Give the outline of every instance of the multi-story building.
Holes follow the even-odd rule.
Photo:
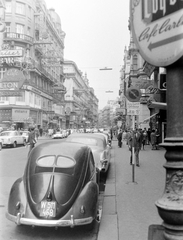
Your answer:
[[[31,125],[42,127],[43,129],[60,127],[65,128],[66,124],[64,99],[65,89],[63,84],[64,80],[63,70],[64,44],[65,33],[62,31],[60,18],[56,12],[52,9],[48,10],[44,0],[13,0],[9,1],[5,0],[5,21],[6,27],[3,38],[3,42],[0,53],[0,76],[1,82],[0,97],[0,125],[13,125],[17,128],[27,128]],[[22,79],[22,84],[17,85],[20,75]]]
[[[94,92],[93,88],[89,87],[89,82],[87,78],[87,75],[83,76],[81,71],[78,68],[75,62],[69,60],[65,60],[64,63],[64,70],[65,80],[64,85],[66,88],[65,101],[66,123],[66,127],[69,128],[89,128],[96,127],[98,122],[98,100],[94,93]]]
[[[126,116],[126,128],[133,128],[132,123],[133,123],[132,119],[132,115],[128,115],[127,113],[126,94],[127,89],[131,87],[135,87],[141,90],[143,94],[140,100],[140,106],[139,115],[135,115],[135,127],[146,128],[144,127],[149,128],[149,122],[144,120],[149,118],[150,114],[147,104],[147,97],[145,93],[148,87],[153,85],[153,80],[151,80],[147,74],[143,71],[143,67],[144,61],[139,52],[133,40],[130,26],[129,24],[130,36],[130,42],[128,50],[125,47],[124,56],[124,60],[123,58],[124,63],[122,69],[121,68],[120,90],[120,106]]]
[[[160,141],[163,141],[166,135],[166,72],[164,68],[160,68],[153,66],[144,60],[140,54],[133,40],[132,35],[131,28],[129,24],[130,35],[131,37],[128,51],[125,47],[124,56],[124,62],[123,66],[121,70],[120,91],[120,105],[121,109],[126,107],[125,101],[124,101],[127,89],[132,86],[140,89],[142,93],[140,100],[140,114],[135,116],[135,124],[137,128],[142,128],[158,129],[160,136]],[[132,128],[132,117],[127,115],[126,118],[126,128]]]

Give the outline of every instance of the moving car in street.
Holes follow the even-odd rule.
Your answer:
[[[11,146],[15,148],[16,147],[18,146],[16,145],[26,145],[26,140],[24,136],[23,137],[19,131],[4,131],[0,133],[0,141],[2,141],[2,146]]]
[[[62,132],[60,131],[58,131],[52,135],[52,139],[60,139],[64,138],[64,136]]]
[[[23,177],[16,180],[12,187],[10,192],[6,217],[12,221],[19,225],[25,225],[51,227],[64,227],[68,226],[72,227],[80,225],[86,225],[92,227],[95,219],[97,218],[98,210],[99,187],[97,181],[97,172],[91,149],[83,144],[78,143],[54,141],[49,141],[36,146],[31,152],[28,158]]]
[[[111,157],[111,148],[108,143],[107,141],[107,137],[105,134],[89,133],[74,133],[70,135],[69,135],[66,141],[75,142],[79,142],[84,144],[90,147],[94,156],[95,163],[101,174],[107,174],[109,168]]]

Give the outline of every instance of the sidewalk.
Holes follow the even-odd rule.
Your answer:
[[[164,157],[165,150],[162,148],[158,150],[151,151],[151,146],[147,145],[145,146],[145,150],[140,150],[140,167],[135,167],[135,181],[132,183],[132,167],[129,163],[130,153],[126,144],[121,148],[117,148],[117,140],[112,142],[113,147],[112,152],[113,156],[108,174],[104,196],[102,215],[98,237],[98,240],[148,240],[148,229],[150,224],[161,224],[162,220],[159,215],[154,202],[161,197],[164,191],[165,183],[165,170],[163,166],[166,161]]]

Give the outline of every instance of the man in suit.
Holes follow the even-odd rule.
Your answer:
[[[31,127],[30,130],[30,132],[26,143],[30,145],[28,155],[29,155],[31,151],[34,147],[37,141],[36,142],[35,132],[33,127]]]
[[[141,149],[142,144],[142,140],[140,131],[137,129],[134,131],[134,150],[135,158],[136,166],[140,167],[138,166],[140,166],[139,163],[139,153]]]
[[[133,131],[130,136],[129,142],[131,154],[130,160],[130,164],[132,164],[132,148],[134,148],[134,154],[136,166],[138,167],[140,166],[139,161],[139,153],[141,149],[142,141],[141,134],[139,130],[137,129]]]

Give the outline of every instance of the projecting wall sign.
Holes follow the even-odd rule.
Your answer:
[[[133,37],[136,44],[143,58],[149,63],[155,66],[167,66],[173,63],[179,59],[183,54],[183,1],[179,0],[168,0],[164,1],[148,0],[130,0],[130,6],[131,24]]]

